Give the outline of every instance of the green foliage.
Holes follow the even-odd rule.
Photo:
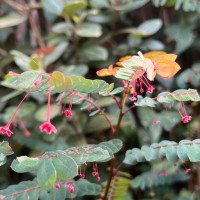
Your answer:
[[[175,166],[168,162],[164,161],[160,162],[162,163],[154,163],[154,164],[151,170],[147,172],[145,172],[135,177],[131,182],[131,187],[134,188],[141,188],[139,189],[144,190],[147,188],[158,187],[158,186],[171,184],[175,182],[184,182],[188,180],[189,179],[189,175],[184,173],[185,172],[181,169],[180,169],[178,165]]]
[[[58,200],[67,198],[68,199],[72,198],[68,188],[64,187],[65,183],[63,181],[63,185],[61,182],[61,186],[59,190],[54,188],[53,188],[48,192],[40,187],[35,180],[32,181],[24,181],[16,185],[12,185],[7,188],[3,190],[0,190],[0,197],[2,200],[4,199],[8,200],[13,199],[13,200],[18,199],[26,200],[30,198],[33,199],[39,199],[37,198],[44,199],[54,199]],[[86,180],[82,179],[77,180],[79,181],[73,181],[72,183],[74,187],[75,192],[72,194],[73,198],[78,197],[80,197],[86,195],[97,195],[100,193],[101,187],[97,184],[91,183]]]
[[[63,200],[71,197],[69,191],[64,184],[72,181],[76,191],[71,194],[73,198],[88,199],[81,196],[88,195],[99,195],[104,196],[109,183],[109,177],[114,174],[108,192],[108,197],[116,200],[149,199],[150,194],[152,199],[175,199],[182,200],[197,196],[199,191],[190,192],[191,188],[199,188],[199,174],[197,166],[199,161],[199,140],[194,140],[199,137],[199,113],[200,87],[199,52],[200,46],[199,33],[199,18],[200,4],[198,0],[70,0],[37,0],[33,2],[8,0],[1,3],[0,16],[0,71],[1,85],[0,96],[0,120],[1,128],[8,122],[15,112],[10,128],[13,133],[8,142],[0,143],[0,165],[4,164],[8,156],[8,163],[1,167],[0,187],[5,189],[0,191],[0,199],[54,199]],[[135,56],[130,59],[122,62],[123,67],[118,70],[113,77],[97,78],[96,71],[111,65],[116,66],[119,59],[127,55],[136,55],[139,50],[145,53],[149,51],[164,51],[178,54],[177,62],[182,68],[176,77],[166,79],[156,76],[154,82],[150,82],[155,88],[151,95],[145,89],[145,84],[141,83],[145,93],[140,93],[140,84],[137,80],[129,91],[123,86],[122,80],[130,81],[135,80],[145,74],[143,68],[143,60],[139,57]],[[95,165],[98,161],[99,174],[103,183],[103,188],[84,179],[78,179],[78,169],[86,174],[86,178],[90,181],[91,164]],[[57,133],[49,135],[40,132],[40,124],[47,120],[48,110],[51,123],[57,128]],[[23,97],[23,92],[28,92],[28,100],[21,105],[19,111],[15,113],[17,106]],[[191,121],[188,125],[181,122],[183,117],[188,114],[192,117]],[[190,181],[181,168],[191,167]],[[51,106],[47,106],[47,94],[51,85]],[[62,181],[60,190],[54,188],[57,181]],[[179,160],[182,166],[174,167],[171,163]],[[133,92],[137,92],[136,100],[130,102]],[[73,116],[64,116],[67,109],[71,110]],[[150,193],[148,189],[155,190],[155,197]],[[106,168],[110,165],[111,172],[106,173]],[[126,169],[134,177],[131,181]],[[167,176],[159,176],[164,170]],[[89,162],[86,172],[83,167]],[[118,136],[121,140],[110,140]],[[175,184],[183,180],[186,184]],[[14,171],[10,173],[9,163]],[[32,181],[24,181],[32,178],[37,177]],[[134,168],[126,164],[134,164]],[[127,150],[126,157],[124,161],[124,154]],[[15,159],[10,155],[15,153]],[[166,162],[160,159],[166,157]],[[8,186],[15,183],[19,185]],[[142,192],[136,191],[141,188]],[[174,172],[178,169],[179,173]],[[122,140],[124,144],[122,149]],[[159,162],[150,162],[155,160]],[[2,138],[6,137],[5,133]]]
[[[179,160],[184,161],[199,162],[200,160],[200,152],[199,139],[198,139],[191,141],[187,140],[183,140],[178,143],[171,141],[169,141],[165,140],[159,143],[154,143],[149,146],[144,145],[140,148],[142,149],[134,148],[126,152],[126,156],[124,161],[123,162],[127,164],[134,165],[140,162],[151,161],[159,159],[166,157],[167,160],[171,162],[175,162]]]
[[[86,145],[82,147],[75,147],[71,148],[61,151],[62,150],[51,152],[47,152],[41,156],[37,158],[30,158],[26,156],[17,157],[12,163],[11,168],[15,171],[19,173],[23,173],[27,172],[36,173],[37,179],[37,184],[44,189],[49,189],[53,188],[58,180],[63,181],[69,181],[78,175],[78,167],[84,163],[93,162],[104,162],[110,160],[113,156],[113,154],[118,152],[122,146],[122,142],[118,139],[114,139],[107,142],[103,142],[98,145]]]

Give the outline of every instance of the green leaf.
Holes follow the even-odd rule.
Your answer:
[[[6,28],[19,25],[20,24],[26,21],[27,17],[22,15],[16,14],[17,13],[9,15],[2,17],[0,17],[0,29]]]
[[[31,55],[29,66],[30,64],[30,68],[34,70],[38,70],[43,68],[43,65],[41,57],[40,57],[37,55],[33,55],[32,57]]]
[[[83,23],[79,26],[78,27],[76,30],[76,34],[81,37],[98,38],[102,35],[102,28],[99,24],[86,22],[84,23]],[[93,46],[89,47],[92,48],[92,47]]]
[[[44,159],[42,163],[41,161],[41,164],[37,173],[37,181],[39,185],[43,188],[47,190],[52,188],[55,187],[56,182],[57,178],[57,173],[55,168],[53,164],[51,159],[45,159],[45,161]]]
[[[30,158],[26,156],[22,156],[20,157],[19,157],[15,160],[12,162],[11,167],[15,172],[21,173],[30,172],[30,171],[32,172],[36,172],[38,168],[39,164],[40,163],[38,158]]]
[[[187,140],[183,140],[178,143],[171,141],[164,140],[158,144],[159,143],[154,143],[149,146],[144,146],[143,145],[141,149],[135,148],[126,152],[126,156],[124,161],[122,161],[126,164],[134,165],[140,162],[150,161],[159,159],[165,157],[169,161],[174,163],[180,159],[180,160],[184,161],[199,162],[200,160],[200,140],[198,139],[191,141]]]
[[[84,64],[80,64],[76,65],[70,65],[65,67],[62,71],[62,72],[64,75],[77,76],[83,76],[87,74],[88,70],[88,66]]]
[[[138,108],[137,109],[137,113],[138,113],[141,124],[145,127],[148,127],[153,124],[153,122],[154,118],[151,116],[155,116],[155,112],[150,108],[146,108],[140,107]]]
[[[60,200],[69,199],[71,195],[70,196],[69,190],[64,187],[64,183],[61,182],[61,186],[59,190],[54,188],[50,189],[48,193],[47,191],[42,189],[35,180],[32,181],[24,181],[16,185],[12,185],[6,188],[7,189],[0,190],[0,197],[1,199],[12,200],[16,199],[25,200],[29,199],[33,200],[38,199],[49,199]],[[74,185],[75,190],[73,194],[73,198],[78,197],[80,197],[86,195],[91,195],[95,196],[100,194],[101,190],[101,186],[97,184],[91,183],[88,181],[84,179],[80,179],[77,181],[72,181],[73,187]]]
[[[99,46],[94,44],[92,45],[85,45],[80,49],[79,54],[82,59],[88,61],[104,61],[108,59],[108,53],[107,49],[101,46]]]
[[[157,101],[161,103],[167,103],[171,104],[175,102],[176,101],[183,101],[181,102],[188,101],[200,101],[200,97],[197,91],[198,90],[190,89],[180,89],[178,90],[177,90],[171,93],[169,92],[164,92],[160,93],[157,97]]]
[[[122,3],[122,5],[115,7],[115,10],[126,12],[128,11],[132,11],[138,9],[142,7],[150,1],[148,0],[141,0],[143,1],[139,0],[133,0],[135,1],[130,1],[126,3]]]
[[[62,11],[62,15],[64,18],[71,17],[75,14],[76,11],[82,9],[86,7],[87,5],[86,1],[82,0],[83,1],[77,0],[75,0],[75,1],[67,3],[67,4]]]
[[[105,8],[109,8],[110,6],[108,2],[108,0],[100,0],[102,1],[96,0],[92,0],[88,1],[90,2],[91,7],[99,9]]]
[[[98,110],[94,110],[96,111],[90,112],[89,116],[93,116],[99,113],[101,111]]]
[[[156,107],[154,106],[158,103],[153,99],[148,97],[143,98],[142,96],[138,95],[137,98],[137,102],[133,103],[137,106],[146,107]]]
[[[64,181],[72,179],[76,176],[78,175],[78,166],[74,160],[74,159],[69,156],[65,155],[59,155],[59,156],[53,159],[52,162],[57,173],[57,179],[60,180]]]
[[[179,167],[178,166],[174,167],[172,164],[165,161],[160,162],[162,163],[157,163],[153,165],[153,167],[149,172],[145,172],[137,176],[133,179],[131,183],[131,187],[135,189],[135,188],[139,188],[142,190],[146,190],[144,189],[155,187],[153,186],[158,186],[171,184],[177,182],[183,182],[188,180],[189,179],[189,175],[185,174],[183,170],[179,169]],[[164,176],[160,175],[164,172],[166,175]],[[175,173],[178,169],[179,173]]]
[[[103,118],[105,117],[101,115],[97,115],[93,117],[92,117],[85,128],[85,131],[89,133],[92,133],[105,130],[108,129],[110,129],[110,127],[105,118]],[[108,116],[110,119],[113,125],[116,126],[117,124],[117,117],[113,115],[108,115]],[[101,126],[97,126],[97,124],[101,124]]]
[[[14,153],[9,145],[10,144],[6,141],[4,141],[0,143],[0,166],[1,166],[5,164],[7,160],[6,156],[11,155]]]
[[[113,95],[120,93],[123,91],[124,91],[124,87],[117,87],[119,88],[115,88],[111,93]]]
[[[16,64],[17,65],[18,65],[21,70],[26,71],[30,70],[30,61],[31,61],[30,57],[29,57],[21,52],[20,52],[16,50],[12,50],[11,49],[10,54],[14,56],[14,60]]]
[[[150,19],[152,20],[148,20],[142,23],[137,29],[137,34],[139,34],[143,36],[147,36],[155,34],[158,30],[159,31],[162,26],[162,22],[161,19]]]
[[[69,90],[73,90],[82,93],[97,93],[105,91],[109,86],[105,81],[101,80],[95,80],[85,79],[84,77],[80,76],[64,76],[61,72],[55,71],[52,74],[52,84],[54,87],[54,89],[55,91],[60,93]]]
[[[68,45],[68,42],[63,42],[58,45],[56,47],[53,52],[49,53],[46,57],[45,55],[44,62],[44,66],[46,67],[53,63],[54,62],[59,58],[60,58],[63,53],[65,52]]]
[[[55,0],[57,1],[53,0],[40,0],[43,8],[49,12],[55,15],[60,16],[64,7],[64,3],[63,0]]]
[[[188,48],[190,47],[193,42],[195,38],[193,32],[192,33],[193,26],[192,26],[188,24],[179,25],[175,24],[171,24],[171,25],[167,27],[165,31],[168,36],[170,39],[175,41],[176,42],[176,46],[174,52],[177,54],[179,54],[183,52]]]

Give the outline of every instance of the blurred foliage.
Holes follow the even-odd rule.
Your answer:
[[[141,96],[136,103],[142,106],[150,106],[149,108],[137,107],[123,118],[119,136],[124,145],[117,161],[119,164],[123,161],[126,150],[136,148],[140,151],[141,146],[159,142],[163,140],[173,140],[175,145],[186,138],[192,140],[200,138],[199,115],[200,108],[198,102],[193,102],[190,107],[186,104],[187,111],[192,117],[192,121],[188,124],[180,123],[181,118],[177,110],[180,105],[175,98],[169,98],[167,102],[162,102],[162,95],[181,89],[194,88],[200,91],[200,62],[199,58],[200,50],[200,4],[199,0],[63,0],[2,0],[0,4],[0,73],[1,81],[9,71],[27,75],[23,77],[30,83],[38,73],[30,70],[45,71],[49,72],[60,71],[63,77],[74,75],[83,79],[87,82],[88,86],[87,90],[91,92],[89,79],[96,79],[96,71],[115,63],[121,57],[128,55],[136,54],[139,50],[143,52],[158,50],[178,54],[178,62],[182,69],[176,77],[167,80],[157,77],[154,83],[156,90],[152,95]],[[22,106],[12,126],[15,132],[9,143],[15,153],[15,156],[9,156],[6,165],[6,156],[11,155],[12,151],[6,142],[0,143],[0,158],[1,170],[0,185],[1,189],[8,188],[1,191],[1,195],[11,194],[37,186],[36,180],[25,182],[33,179],[34,173],[19,174],[12,171],[9,166],[14,159],[23,155],[34,157],[41,155],[48,151],[62,151],[73,146],[82,146],[88,144],[98,144],[114,137],[106,121],[92,106],[88,110],[88,102],[83,102],[80,106],[80,100],[73,98],[73,117],[67,119],[61,116],[61,108],[65,105],[55,106],[60,97],[56,94],[52,94],[51,117],[52,121],[58,129],[58,133],[53,135],[47,135],[40,133],[38,126],[45,118],[47,97],[45,92],[49,86],[44,84],[40,90],[32,93],[27,101]],[[160,157],[160,163],[154,162],[144,163],[132,166],[123,166],[121,170],[129,172],[129,179],[121,173],[112,183],[112,191],[115,198],[128,200],[135,199],[174,199],[183,200],[191,198],[199,200],[200,175],[199,164],[191,164],[182,161],[176,169],[180,168],[178,175],[173,168],[173,162],[168,163]],[[1,125],[6,123],[22,98],[23,93],[19,91],[13,91],[12,88],[16,89],[23,86],[16,85],[16,77],[8,82],[4,81],[0,90],[0,121]],[[100,98],[96,93],[89,95],[90,99],[107,112],[112,122],[116,127],[119,112],[113,99],[105,96],[105,82],[109,83],[110,90],[120,101],[121,95],[116,93],[123,91],[120,87],[113,90],[111,83],[115,83],[115,88],[122,85],[120,79],[106,78],[100,81],[103,89]],[[171,149],[160,151],[160,155],[166,155],[167,159],[174,161],[182,156],[187,159],[181,160],[199,160],[199,144],[194,147],[188,146],[182,150]],[[100,188],[92,176],[88,175],[86,180],[79,179],[80,183],[76,181],[73,185],[78,188],[88,187],[86,194],[83,189],[73,196],[94,195],[100,194]],[[55,188],[49,193],[41,189],[33,192],[36,198],[46,199],[52,197],[59,199],[70,198],[70,194],[61,187],[60,194]],[[135,159],[142,162],[150,159],[152,152],[149,148]],[[99,170],[103,183],[108,178],[105,169],[105,164],[99,164]],[[193,170],[187,177],[183,171],[189,167]],[[194,100],[195,96],[185,95],[185,101]],[[57,92],[65,89],[68,85],[63,85],[57,88]],[[133,102],[127,101],[126,109],[132,106]],[[30,89],[30,85],[25,83],[23,90]],[[20,199],[27,199],[31,194],[27,193]],[[81,86],[72,83],[70,87],[79,88]],[[160,94],[160,101],[152,98]],[[65,104],[70,104],[66,93]],[[161,171],[166,171],[166,176],[160,176]],[[153,124],[154,120],[160,120],[159,124]],[[174,105],[171,110],[170,99]],[[79,197],[84,200],[89,197]],[[157,101],[163,103],[157,105]],[[28,129],[30,136],[26,134]],[[96,91],[100,92],[99,86]],[[121,187],[122,193],[118,192]]]

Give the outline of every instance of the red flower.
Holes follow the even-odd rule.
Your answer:
[[[8,137],[12,136],[10,135],[14,133],[10,130],[10,129],[8,125],[5,126],[1,127],[0,128],[0,133],[3,134],[7,134]]]
[[[54,125],[52,125],[50,121],[48,121],[44,122],[41,126],[40,124],[40,131],[42,132],[46,132],[49,136],[52,132],[56,133],[57,131],[57,130]]]
[[[70,108],[66,109],[64,112],[66,117],[71,117],[72,116],[72,112]]]
[[[182,117],[182,122],[185,123],[189,123],[190,120],[191,122],[192,117],[188,115],[186,115]]]

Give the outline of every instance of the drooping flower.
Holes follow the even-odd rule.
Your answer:
[[[52,133],[52,132],[55,133],[57,132],[57,130],[55,126],[51,123],[50,118],[50,107],[51,91],[51,87],[48,91],[48,103],[47,107],[48,105],[47,110],[47,119],[44,123],[40,125],[40,131],[42,132],[46,132],[48,135]]]
[[[52,125],[50,121],[47,121],[45,122],[44,123],[40,125],[40,131],[42,132],[46,132],[47,134],[51,134],[52,132],[55,133],[57,132],[57,130],[53,124]]]
[[[96,177],[97,182],[98,181],[102,180],[101,179],[99,175],[97,163],[95,163],[97,162],[93,163],[93,169],[92,176]]]
[[[60,182],[57,182],[55,186],[56,189],[60,189]]]
[[[72,117],[73,113],[72,115],[72,107],[73,103],[74,93],[72,93],[71,96],[72,96],[70,101],[68,109],[65,110],[64,113],[66,117]]]
[[[0,133],[4,135],[6,134],[9,138],[13,133],[10,129],[10,126],[8,124],[2,127],[0,127]]]
[[[72,116],[72,112],[70,108],[66,109],[64,112],[66,117],[71,117]]]
[[[187,114],[185,106],[183,102],[181,102],[181,108],[178,110],[181,117],[182,122],[185,123],[189,123],[191,120],[192,118],[193,117]]]
[[[69,190],[70,193],[74,193],[74,187],[72,182],[68,182],[65,186],[65,187],[70,189]]]

